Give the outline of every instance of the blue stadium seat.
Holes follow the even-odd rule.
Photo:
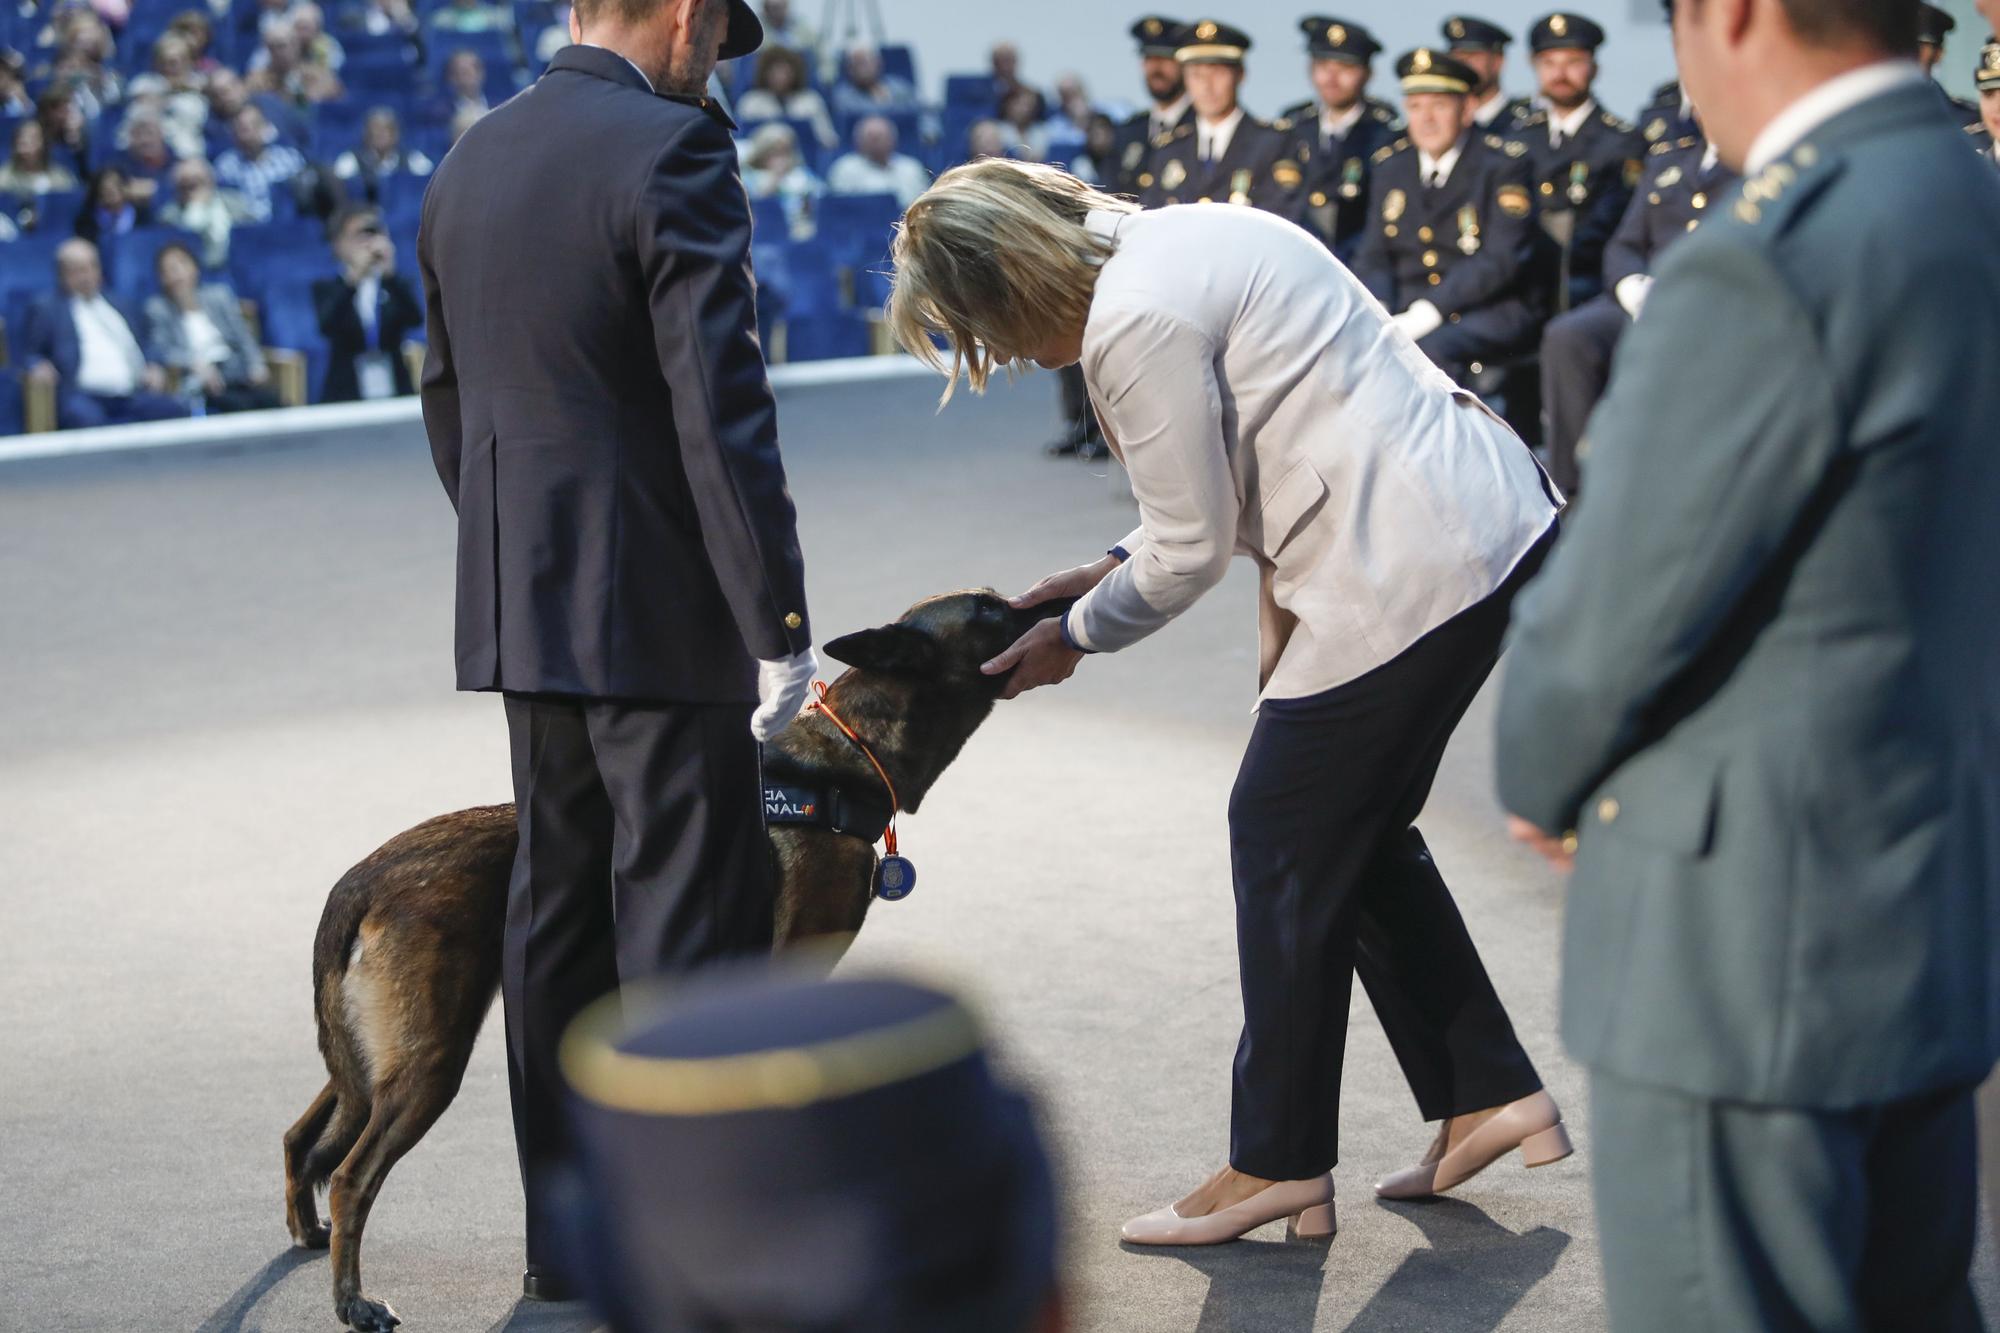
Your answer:
[[[137,304],[158,290],[155,266],[160,249],[170,243],[178,242],[185,245],[199,257],[206,242],[195,234],[167,226],[139,228],[123,236],[107,237],[101,247],[107,287],[116,295]]]
[[[817,216],[817,240],[827,251],[836,265],[849,268],[878,265],[886,258],[894,226],[903,212],[895,196],[887,194],[845,195],[828,194],[819,201]]]
[[[23,390],[18,376],[14,374],[0,374],[0,435],[19,435],[24,429]]]
[[[38,219],[36,230],[45,234],[73,235],[76,220],[84,205],[84,192],[80,190],[53,192],[38,196],[32,203]]]
[[[54,283],[53,261],[56,248],[70,237],[68,233],[38,231],[24,234],[12,242],[0,244],[0,291],[20,289],[43,290],[51,288]]]
[[[407,42],[395,38],[391,44],[351,52],[340,73],[348,92],[348,100],[370,101],[383,98],[406,99],[417,78],[416,54]]]
[[[886,76],[901,78],[914,86],[918,82],[912,48],[902,44],[887,44],[879,48],[883,71]]]
[[[286,278],[311,280],[337,272],[337,264],[319,228],[310,224],[270,224],[237,227],[231,234],[230,261],[231,276],[239,294],[261,300],[265,289]]]
[[[29,311],[54,285],[53,275],[49,275],[41,289],[10,289],[0,293],[0,316],[5,322],[10,367],[15,370],[23,368],[28,360],[24,341]]]
[[[309,398],[318,402],[328,356],[327,345],[319,330],[309,281],[289,279],[271,283],[260,301],[263,343],[267,346],[297,350],[306,354]]]
[[[754,237],[759,247],[768,244],[781,244],[789,237],[789,222],[781,200],[776,195],[751,200],[751,211]]]
[[[502,32],[487,32],[465,33],[434,29],[427,36],[427,67],[432,76],[440,76],[448,59],[458,51],[469,50],[479,55],[487,67],[489,89],[496,71],[507,73],[510,93],[517,83],[511,76],[516,64],[512,34]]]
[[[994,82],[989,74],[947,76],[945,84],[945,103],[947,107],[977,107],[986,115],[993,114],[996,104]]]
[[[868,116],[879,116],[888,120],[896,127],[898,139],[897,152],[923,159],[926,151],[923,129],[924,112],[916,108],[868,112]],[[844,151],[854,143],[854,126],[864,116],[840,116],[836,121],[836,131]]]
[[[787,361],[802,362],[869,355],[871,349],[869,326],[864,317],[851,311],[835,311],[824,315],[812,316],[790,315],[785,322]]]

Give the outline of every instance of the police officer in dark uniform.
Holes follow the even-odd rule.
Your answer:
[[[1156,142],[1150,168],[1155,180],[1140,192],[1140,203],[1149,208],[1189,202],[1217,202],[1254,206],[1296,218],[1304,170],[1287,151],[1292,125],[1285,119],[1269,124],[1248,114],[1237,100],[1251,37],[1237,27],[1204,18],[1184,29],[1184,43],[1177,52],[1195,114],[1194,119]]]
[[[1562,251],[1562,261],[1551,299],[1552,310],[1564,310],[1587,300],[1601,291],[1603,248],[1622,217],[1640,175],[1644,141],[1634,127],[1598,105],[1591,91],[1597,71],[1596,52],[1605,39],[1600,26],[1580,15],[1558,11],[1535,24],[1530,37],[1543,105],[1521,121],[1515,134],[1529,147],[1541,223]]]
[[[1419,47],[1398,61],[1409,125],[1407,134],[1374,158],[1368,230],[1352,268],[1433,361],[1461,383],[1492,361],[1533,348],[1544,316],[1534,260],[1539,238],[1528,162],[1522,145],[1481,131],[1470,120],[1470,97],[1479,76],[1468,66],[1439,50]]]
[[[1977,149],[1988,163],[2000,170],[2000,126],[2000,37],[1994,37],[1982,47],[1979,63],[1975,71],[1975,83],[1981,98],[1981,121],[1966,128]]]
[[[1571,497],[1580,491],[1578,444],[1587,420],[1608,383],[1612,357],[1618,343],[1639,314],[1664,251],[1698,227],[1737,182],[1737,174],[1720,162],[1715,149],[1699,133],[1653,144],[1648,154],[1640,187],[1604,253],[1605,292],[1551,321],[1543,332],[1541,364],[1546,443],[1551,477]]]
[[[1935,4],[1920,3],[1917,61],[1934,80],[1936,70],[1943,60],[1946,36],[1956,28],[1956,18]],[[1976,124],[1981,120],[1979,106],[1952,94],[1940,84],[1935,84],[1938,94],[1959,124]]]
[[[1193,110],[1186,93],[1181,67],[1174,56],[1183,42],[1184,22],[1152,13],[1136,21],[1129,30],[1138,43],[1142,76],[1150,103],[1148,109],[1135,113],[1118,127],[1116,141],[1116,173],[1114,185],[1116,193],[1137,195],[1144,187],[1140,176],[1150,174],[1147,168],[1154,141],[1193,121]]]
[[[1402,120],[1391,107],[1365,95],[1374,58],[1382,46],[1365,27],[1328,16],[1310,16],[1300,21],[1311,60],[1310,75],[1318,97],[1286,109],[1280,118],[1291,122],[1289,153],[1304,173],[1298,219],[1345,262],[1351,262],[1366,227],[1370,161],[1375,153],[1399,137]]]
[[[1687,136],[1701,133],[1690,102],[1686,97],[1677,79],[1662,84],[1653,90],[1647,102],[1640,110],[1636,121],[1643,139],[1649,147],[1664,141],[1676,141]]]
[[[1504,135],[1535,109],[1530,98],[1507,96],[1499,85],[1508,49],[1514,39],[1509,31],[1487,20],[1465,15],[1451,15],[1442,22],[1442,32],[1450,55],[1474,71],[1477,79],[1472,96],[1474,123],[1483,130]]]

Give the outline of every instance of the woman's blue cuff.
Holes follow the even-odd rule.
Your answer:
[[[1130,552],[1125,549],[1122,545],[1117,545],[1109,549],[1107,553],[1115,557],[1120,563],[1124,563],[1130,559]]]
[[[1061,640],[1066,647],[1073,651],[1085,654],[1092,654],[1093,650],[1083,647],[1074,637],[1070,629],[1068,621],[1070,612],[1065,612],[1059,622],[1059,632]]]

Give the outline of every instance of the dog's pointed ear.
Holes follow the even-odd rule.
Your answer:
[[[930,636],[907,625],[894,623],[840,637],[824,645],[824,654],[838,662],[863,670],[906,676],[929,676],[937,674],[941,666],[938,646]]]

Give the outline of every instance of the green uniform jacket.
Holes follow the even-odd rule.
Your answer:
[[[2000,179],[1964,153],[1964,135],[1939,117],[1935,90],[1914,82],[1837,116],[1744,186],[1664,260],[1645,312],[1619,346],[1609,393],[1589,425],[1591,491],[1541,576],[1520,599],[1499,713],[1499,791],[1506,807],[1551,832],[1577,828],[1580,842],[1567,905],[1562,1029],[1573,1055],[1598,1070],[1705,1097],[1829,1110],[1877,1103],[1982,1079],[2000,1054],[2000,244]],[[1912,228],[1909,200],[1924,199],[1923,226]]]

